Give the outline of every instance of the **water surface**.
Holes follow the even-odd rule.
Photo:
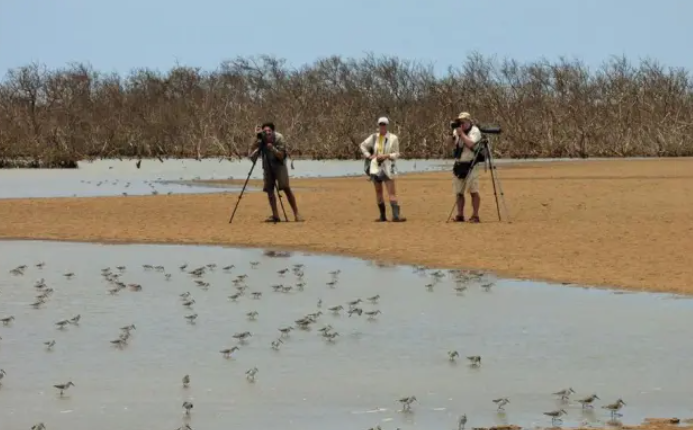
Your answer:
[[[239,192],[240,186],[215,186],[191,182],[196,180],[245,179],[253,164],[247,159],[236,161],[210,159],[200,160],[143,160],[140,168],[136,168],[136,160],[125,160],[109,159],[90,162],[79,162],[79,169],[0,169],[0,198],[79,197],[163,194]],[[329,160],[323,161],[299,160],[294,162],[294,169],[290,170],[290,176],[303,178],[359,176],[363,174],[363,162],[356,160]],[[403,174],[438,170],[451,168],[451,160],[403,160],[397,161],[398,170]],[[498,164],[545,161],[567,161],[564,159],[541,159],[537,160],[498,160]],[[262,179],[262,170],[259,164],[252,172],[252,179]]]
[[[622,423],[639,423],[644,417],[686,417],[690,410],[693,344],[687,341],[693,334],[690,318],[693,302],[655,294],[615,294],[611,291],[564,287],[486,277],[468,283],[463,295],[454,291],[455,279],[448,273],[436,284],[432,269],[420,273],[409,267],[382,267],[359,260],[297,253],[283,258],[265,256],[261,250],[187,246],[74,244],[56,242],[0,241],[0,317],[12,315],[17,319],[0,330],[0,367],[7,372],[0,390],[0,421],[5,429],[27,428],[41,420],[51,429],[174,429],[184,423],[181,403],[189,399],[195,405],[189,422],[194,429],[364,429],[380,424],[383,429],[452,429],[459,414],[468,413],[470,427],[509,423],[527,426],[552,424],[542,413],[562,406],[568,413],[563,425],[603,425],[610,418],[600,406],[621,397],[626,401]],[[363,310],[382,310],[376,320],[328,312],[326,308],[380,294],[379,304],[361,303]],[[294,330],[277,352],[269,344],[280,336],[279,329],[318,309],[325,312],[310,331]],[[569,387],[576,389],[575,399],[596,393],[603,399],[592,412],[582,412],[576,403],[559,404],[550,393]],[[142,291],[122,290],[112,296],[100,270],[125,265],[121,281],[142,284]],[[41,277],[55,291],[42,308],[31,308],[38,291],[34,285]],[[120,350],[109,344],[128,323],[137,325],[128,346]],[[232,335],[249,330],[253,336],[228,360],[218,351],[239,344]],[[235,293],[234,278],[247,273],[247,293],[234,302],[227,297]],[[304,264],[304,289],[300,291],[292,270],[282,277],[278,270]],[[414,394],[418,399],[411,413],[401,413],[397,399]],[[320,336],[317,329],[329,323],[340,335],[333,344]],[[178,268],[187,262],[189,270],[212,263],[199,280]],[[81,314],[80,324],[57,330],[55,322]],[[498,415],[491,399],[509,397],[505,415]],[[52,385],[69,381],[76,384],[60,399]],[[481,368],[469,368],[465,356],[482,355]],[[178,296],[187,291],[196,302],[187,310]],[[245,380],[245,372],[254,366],[259,369],[255,384]],[[447,352],[454,349],[462,356],[455,364],[448,361]],[[273,292],[272,285],[294,286],[290,292]],[[10,269],[27,264],[23,275],[11,275]],[[198,313],[197,324],[188,324],[183,316]],[[186,390],[180,382],[185,373],[193,380]],[[43,341],[56,340],[53,351],[46,351]],[[142,264],[163,265],[164,270],[144,269]],[[341,270],[334,287],[330,285],[333,270]],[[256,322],[246,319],[251,310],[259,313]],[[495,283],[487,292],[480,284]],[[208,287],[197,286],[196,280],[209,283]],[[250,293],[263,292],[256,301]],[[45,261],[42,269],[33,266]]]

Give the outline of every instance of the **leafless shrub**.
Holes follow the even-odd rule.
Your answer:
[[[288,66],[283,60],[267,56],[229,60],[210,73],[191,67],[177,66],[165,74],[147,69],[135,70],[125,77],[95,72],[89,65],[75,64],[52,71],[37,63],[9,71],[0,85],[0,161],[0,167],[12,165],[11,161],[65,167],[80,159],[124,157],[233,158],[245,155],[255,124],[272,119],[287,138],[293,158],[346,159],[359,157],[358,144],[374,127],[374,117],[389,115],[393,132],[399,134],[405,158],[442,158],[451,153],[442,143],[450,120],[461,110],[469,110],[479,121],[500,123],[505,131],[495,146],[496,155],[515,158],[560,157],[693,156],[693,80],[685,70],[666,68],[653,61],[643,61],[637,68],[622,58],[615,58],[594,72],[578,61],[559,60],[521,64],[513,60],[494,60],[474,53],[461,67],[449,69],[445,76],[436,76],[432,67],[392,57],[368,56],[362,59],[325,58],[298,69]]]

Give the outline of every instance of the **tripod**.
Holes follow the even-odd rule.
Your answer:
[[[229,223],[232,223],[241,200],[244,194],[253,171],[257,163],[258,158],[262,157],[264,166],[270,170],[264,173],[272,176],[272,182],[274,183],[284,217],[285,221],[288,222],[288,218],[283,203],[282,195],[278,187],[278,182],[274,175],[269,159],[265,151],[264,143],[261,143],[258,149],[259,152],[253,157],[252,165],[249,171],[230,218]]]
[[[491,174],[494,196],[499,222],[502,221],[501,210],[501,203],[507,221],[510,222],[509,212],[506,204],[503,190],[500,178],[498,175],[493,159],[492,152],[489,146],[488,138],[484,137],[475,152],[469,169],[464,179],[465,189],[467,188],[468,181],[474,169],[479,162],[484,163],[491,172]],[[450,222],[460,196],[456,196],[455,201],[448,216],[446,223]],[[485,161],[478,161],[479,156],[485,150],[486,157]]]

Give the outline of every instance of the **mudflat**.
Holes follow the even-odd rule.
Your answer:
[[[199,243],[291,249],[356,256],[388,262],[490,270],[506,276],[643,291],[693,293],[693,159],[670,159],[561,162],[499,165],[498,169],[511,222],[498,222],[490,172],[481,173],[482,211],[480,224],[445,222],[453,203],[451,172],[401,175],[396,183],[405,223],[376,223],[377,211],[372,184],[364,178],[298,179],[291,180],[305,222],[269,224],[262,222],[269,214],[266,195],[257,191],[244,196],[233,224],[227,223],[238,195],[192,195],[0,200],[0,237],[115,242]],[[290,207],[284,198],[287,213],[292,220]]]

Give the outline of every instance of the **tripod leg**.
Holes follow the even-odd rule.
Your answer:
[[[492,162],[491,158],[489,156],[488,161],[490,168],[493,188],[495,201],[497,209],[497,213],[499,222],[502,221],[500,209],[499,202],[496,185],[495,167]]]
[[[449,223],[452,218],[452,216],[456,207],[458,203],[459,197],[460,199],[459,195],[456,195],[455,198],[453,205],[447,218],[446,223]]]
[[[507,207],[503,189],[500,177],[497,171],[496,170],[495,175],[495,176],[500,196],[500,198],[503,208],[507,223],[508,222],[510,222],[510,215]]]
[[[279,184],[277,180],[275,180],[275,186],[277,190],[277,193],[282,211],[284,216],[285,222],[289,222],[288,218],[283,202],[283,198],[280,190],[279,189]]]
[[[239,194],[236,204],[232,212],[231,216],[228,223],[232,223],[241,200],[244,194],[248,184],[249,180],[256,165],[257,161],[259,157],[257,156],[256,156],[253,161],[250,169],[241,191]]]

